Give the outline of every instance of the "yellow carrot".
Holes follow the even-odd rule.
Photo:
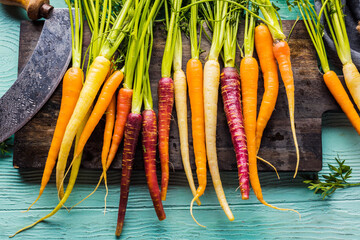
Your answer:
[[[110,61],[104,57],[98,55],[94,60],[90,67],[89,71],[88,71],[84,85],[80,93],[79,99],[76,105],[73,113],[66,128],[59,154],[56,170],[56,184],[58,191],[58,193],[61,200],[64,194],[63,186],[60,185],[63,179],[68,157],[71,147],[73,141],[76,133],[92,104],[96,96],[110,69]]]

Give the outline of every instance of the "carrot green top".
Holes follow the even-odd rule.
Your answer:
[[[81,56],[83,37],[83,23],[82,4],[78,1],[80,0],[74,0],[75,17],[76,21],[75,22],[75,27],[74,24],[73,13],[71,5],[70,0],[65,0],[65,1],[68,6],[71,26],[72,42],[72,66],[80,68],[81,62]]]
[[[325,6],[324,4],[318,15],[312,4],[307,0],[298,0],[296,3],[304,20],[305,25],[311,39],[319,57],[322,68],[325,73],[331,70],[330,69],[325,48],[322,36],[323,36],[323,25],[319,22]]]
[[[127,53],[128,52],[132,54],[127,54],[125,62],[125,75],[124,88],[131,89],[132,87],[135,73],[135,69],[137,62],[138,57],[140,50],[143,46],[144,41],[147,34],[149,25],[152,23],[158,12],[162,4],[162,0],[155,0],[151,8],[149,6],[152,1],[146,0],[140,0],[136,7],[133,19],[135,23],[131,30],[130,44],[129,44]]]
[[[147,56],[148,56],[149,44],[150,43],[152,49],[152,42],[151,44],[150,41],[150,36],[152,36],[151,31],[152,33],[151,27],[152,29],[152,21],[151,23],[147,29],[143,45],[141,47],[138,60],[136,67],[135,74],[134,88],[132,100],[132,105],[131,112],[140,114],[144,94],[147,89],[144,88],[143,84],[143,82],[146,88],[146,86],[144,82],[146,82],[146,75],[149,75],[144,71],[148,70],[148,66],[149,64]]]
[[[224,47],[223,52],[224,50],[224,63],[225,67],[234,67],[235,65],[236,52],[237,44],[237,38],[238,28],[240,20],[240,13],[234,9],[234,5],[230,3],[229,10],[229,15],[226,22],[225,31]]]
[[[276,10],[269,0],[255,0],[255,1],[259,7],[259,8],[264,16],[266,22],[265,22],[268,26],[274,40],[285,40],[286,38],[282,30],[282,27],[281,20]]]
[[[199,46],[197,36],[197,30],[198,12],[198,5],[196,4],[192,6],[191,7],[191,14],[189,23],[190,33],[191,54],[191,58],[195,59],[199,59]],[[195,3],[198,1],[196,0],[191,0],[191,3]]]
[[[149,68],[151,60],[152,49],[153,45],[153,23],[151,22],[149,26],[149,32],[150,36],[149,43],[149,47],[147,59],[145,65],[146,65],[146,69],[144,75],[144,84],[143,88],[144,94],[144,108],[147,110],[153,109],[153,101],[151,91],[150,81],[149,74]]]
[[[171,0],[171,13],[170,22],[167,21],[168,24],[167,29],[168,30],[162,62],[161,73],[162,77],[170,77],[171,75],[171,68],[173,60],[174,51],[176,39],[177,31],[176,31],[179,19],[179,14],[181,6],[182,1],[180,0]]]
[[[343,65],[347,63],[352,63],[351,55],[351,51],[348,36],[346,30],[343,11],[342,10],[342,4],[340,0],[325,0],[327,1],[322,0],[323,5],[326,9],[324,13],[330,31],[339,57]]]
[[[212,42],[209,55],[209,60],[217,60],[223,45],[224,41],[225,29],[226,21],[226,17],[228,9],[228,2],[227,2],[220,0],[216,0],[214,3],[214,8],[213,10],[215,19],[210,21],[215,21],[213,27],[213,35]]]
[[[254,15],[250,15],[248,11],[246,11],[245,22],[244,45],[244,49],[245,57],[251,57],[253,56],[254,46],[254,39],[255,27],[255,23],[256,23]],[[251,11],[254,11],[255,9],[256,8],[252,5]]]

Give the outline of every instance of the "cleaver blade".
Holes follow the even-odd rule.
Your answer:
[[[4,141],[27,123],[42,107],[47,101],[56,89],[69,65],[71,58],[71,52],[72,48],[71,41],[71,31],[69,13],[68,9],[53,9],[49,19],[45,20],[42,32],[40,36],[37,44],[28,62],[25,66],[15,82],[9,89],[0,99],[0,142]]]

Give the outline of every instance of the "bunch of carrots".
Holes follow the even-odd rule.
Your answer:
[[[157,217],[161,221],[166,218],[163,203],[166,199],[169,180],[169,137],[171,117],[174,101],[177,116],[181,148],[181,157],[193,198],[190,204],[190,213],[195,222],[200,225],[193,216],[193,204],[202,205],[199,198],[204,194],[207,183],[207,165],[220,204],[229,220],[233,222],[234,216],[225,197],[217,161],[216,136],[218,92],[220,88],[236,158],[240,190],[243,200],[249,199],[250,184],[256,197],[262,204],[278,210],[294,210],[275,207],[264,200],[258,174],[257,159],[270,163],[258,156],[263,133],[275,107],[279,89],[278,68],[285,87],[288,103],[290,124],[296,153],[296,167],[294,177],[297,173],[300,157],[295,128],[295,93],[294,77],[291,66],[290,51],[277,11],[269,0],[238,1],[232,0],[189,0],[187,5],[180,0],[126,0],[115,3],[121,5],[120,10],[114,13],[113,0],[74,0],[72,6],[69,0],[65,0],[68,5],[71,22],[73,57],[72,66],[64,76],[61,105],[38,196],[28,210],[36,203],[43,193],[56,163],[56,181],[59,203],[49,214],[11,236],[30,228],[53,215],[64,206],[72,191],[78,174],[84,147],[101,118],[105,115],[105,125],[101,161],[103,169],[96,188],[78,204],[85,200],[97,190],[103,180],[106,188],[105,203],[108,194],[107,181],[107,172],[115,157],[122,139],[124,143],[122,162],[121,188],[117,223],[115,234],[119,237],[123,228],[130,187],[130,179],[136,149],[140,135],[147,183]],[[360,75],[352,61],[340,1],[336,0],[323,0],[322,10],[318,14],[308,0],[297,0],[293,3],[298,6],[319,57],[324,73],[324,81],[360,135],[360,119],[344,88],[334,72],[330,70],[322,37],[320,18],[324,14],[344,68],[345,80],[352,97],[359,108]],[[154,111],[149,72],[153,42],[153,28],[156,17],[163,6],[167,33],[158,88],[158,117]],[[191,56],[186,65],[186,75],[182,68],[182,35],[180,27],[184,12],[190,10],[188,21],[191,50]],[[83,71],[81,62],[84,14],[92,34],[87,69]],[[187,109],[187,93],[190,101],[193,143],[196,167],[197,188],[190,168]],[[201,34],[204,21],[211,34],[205,33],[212,44],[203,68],[200,58]],[[237,37],[242,14],[245,22],[244,41],[240,66],[236,64]],[[264,91],[258,113],[257,104],[259,64],[264,78]],[[155,161],[158,147],[161,166],[161,188],[158,182]],[[65,192],[64,180],[71,169],[70,176]],[[120,68],[116,63],[118,59],[126,59]],[[70,150],[74,144],[72,160],[68,161]],[[220,69],[219,56],[223,59],[224,69]],[[252,56],[256,49],[259,62]],[[259,25],[257,19],[263,21]]]

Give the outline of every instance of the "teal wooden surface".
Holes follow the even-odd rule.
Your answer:
[[[181,172],[171,173],[167,201],[163,203],[168,218],[161,223],[157,220],[147,188],[144,172],[135,172],[132,177],[126,221],[122,236],[123,239],[360,239],[358,227],[360,223],[360,188],[352,188],[339,190],[330,198],[324,201],[307,189],[301,180],[312,175],[303,173],[296,179],[292,179],[292,173],[281,173],[281,180],[277,180],[274,173],[260,173],[264,197],[268,202],[280,207],[293,208],[301,213],[301,221],[295,213],[277,211],[259,204],[252,192],[249,201],[242,201],[237,186],[237,174],[233,172],[222,172],[221,175],[227,198],[235,216],[235,222],[229,222],[219,205],[210,180],[209,185],[202,200],[203,206],[193,208],[198,221],[207,226],[206,230],[197,226],[189,215],[189,203],[192,197],[188,187],[185,175]],[[102,186],[92,197],[69,213],[63,209],[46,221],[16,237],[18,239],[114,239],[120,186],[120,173],[112,170],[109,174],[109,192],[106,215],[103,214],[103,199],[105,191]],[[0,157],[0,239],[6,239],[18,229],[31,223],[50,212],[57,203],[56,188],[53,179],[49,184],[42,197],[29,213],[22,213],[36,197],[39,187],[42,172],[38,170],[22,170],[12,168],[12,154]],[[327,163],[335,163],[334,157],[338,155],[353,167],[353,182],[360,182],[360,138],[343,114],[335,113],[324,114],[322,135],[323,143],[324,168],[320,174],[328,173]],[[19,23],[25,16],[22,11],[12,7],[0,6],[0,97],[16,79],[17,66]],[[85,170],[81,169],[76,186],[66,206],[71,206],[83,198],[95,187],[100,171]],[[277,2],[284,9],[281,13],[284,19],[295,19],[296,12],[288,13],[284,0]],[[51,2],[58,8],[66,5],[60,0]]]

